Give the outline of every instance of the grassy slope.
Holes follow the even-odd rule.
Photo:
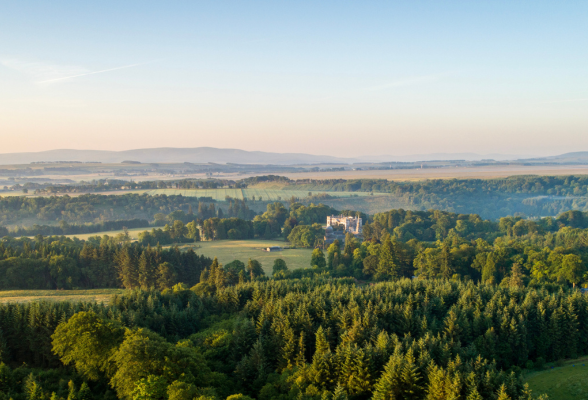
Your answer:
[[[373,214],[399,208],[415,210],[419,208],[402,201],[391,195],[376,195],[372,196],[355,198],[341,198],[321,201],[319,202],[339,210],[349,210],[360,211],[369,214]]]
[[[122,294],[125,289],[93,289],[91,290],[22,290],[0,291],[0,303],[23,303],[40,300],[53,301],[76,301],[99,302],[107,303],[114,294]]]
[[[588,356],[578,359],[566,362],[564,366],[551,368],[551,366],[545,370],[531,373],[526,376],[526,380],[535,395],[544,393],[548,394],[550,399],[565,400],[588,400]]]
[[[288,244],[282,241],[251,240],[241,241],[220,240],[222,241],[200,242],[194,245],[186,245],[181,248],[194,247],[195,252],[211,258],[217,257],[220,263],[224,265],[236,259],[241,261],[247,264],[249,258],[256,259],[261,263],[266,274],[271,275],[272,268],[274,260],[281,257],[286,263],[289,269],[296,269],[310,267],[312,249],[288,249],[278,252],[267,252],[262,250],[262,248],[273,246],[284,246]]]

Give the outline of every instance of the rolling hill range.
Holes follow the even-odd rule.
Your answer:
[[[62,149],[39,152],[13,153],[0,154],[0,165],[27,164],[33,162],[46,162],[69,161],[89,162],[118,163],[125,161],[134,161],[144,163],[169,163],[173,162],[208,163],[265,164],[283,165],[329,163],[349,163],[355,160],[330,156],[295,153],[274,153],[255,151],[248,151],[236,149],[223,149],[207,147],[200,147],[196,148],[156,148],[121,151],[84,150]]]
[[[85,162],[118,163],[125,161],[132,161],[142,163],[187,163],[204,164],[209,163],[230,164],[291,165],[326,164],[380,163],[385,162],[416,162],[436,160],[458,160],[477,161],[490,159],[495,162],[546,164],[588,164],[588,152],[575,152],[555,156],[528,158],[514,155],[494,154],[453,153],[420,154],[400,156],[389,155],[369,156],[362,156],[355,158],[350,158],[300,153],[281,153],[205,147],[189,148],[150,148],[119,151],[60,149],[38,152],[6,153],[0,155],[0,165],[28,164],[34,162],[62,162],[66,161]]]

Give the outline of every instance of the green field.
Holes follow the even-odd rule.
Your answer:
[[[588,400],[588,357],[587,357],[566,362],[563,366],[551,369],[550,365],[546,370],[531,373],[526,376],[526,380],[535,395],[546,393],[550,399],[565,400]]]
[[[123,230],[118,230],[114,231],[107,231],[99,232],[84,234],[80,234],[64,235],[70,239],[75,237],[82,240],[86,240],[90,237],[107,235],[112,237],[124,232]],[[152,231],[153,227],[144,227],[138,228],[128,229],[129,236],[133,240],[137,240],[140,232],[147,231]],[[155,227],[156,228],[163,228],[161,227]]]
[[[271,246],[286,246],[288,243],[281,241],[249,240],[236,241],[224,240],[220,241],[200,242],[194,245],[190,245],[180,246],[183,248],[193,247],[196,253],[204,255],[211,258],[217,257],[220,263],[224,265],[236,259],[241,261],[246,264],[249,258],[256,259],[261,263],[266,274],[271,275],[272,268],[274,260],[281,257],[286,263],[289,269],[296,269],[310,267],[312,249],[287,249],[277,252],[266,252],[261,249]]]
[[[261,189],[157,189],[145,191],[146,194],[153,195],[161,194],[172,195],[180,195],[190,197],[210,197],[215,200],[220,201],[225,201],[227,196],[236,199],[251,199],[254,197],[263,201],[289,200],[292,196],[299,198],[303,198],[308,197],[309,193],[315,195],[327,193],[329,196],[341,198],[352,197],[361,197],[370,195],[366,192],[333,192],[319,191],[297,190],[267,189],[259,188]]]
[[[125,289],[93,289],[91,290],[22,290],[0,291],[0,303],[25,303],[33,301],[70,301],[75,302],[79,301],[92,302],[101,302],[108,303],[113,295],[124,293]]]

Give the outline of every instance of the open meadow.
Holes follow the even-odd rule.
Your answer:
[[[217,241],[199,242],[193,245],[184,245],[180,247],[186,249],[192,247],[197,254],[202,254],[211,258],[217,257],[220,263],[224,265],[234,260],[240,260],[246,264],[249,258],[255,259],[261,263],[266,274],[271,276],[272,268],[274,260],[281,257],[286,263],[289,269],[296,269],[310,267],[312,249],[286,249],[276,252],[267,252],[262,249],[272,246],[279,246],[281,247],[289,245],[287,242],[281,241],[255,240],[240,240],[236,241],[226,240]]]
[[[64,235],[69,238],[75,237],[82,240],[86,240],[91,237],[98,236],[102,236],[106,235],[112,237],[124,232],[123,230],[117,230],[113,231],[109,231],[97,232],[84,234],[80,234]],[[152,227],[144,227],[140,228],[135,228],[127,230],[132,241],[133,240],[137,240],[139,233],[147,230],[151,231]],[[160,228],[162,227],[157,227]]]
[[[535,395],[546,393],[550,399],[565,400],[588,400],[588,356],[583,358],[567,361],[562,367],[548,367],[544,370],[530,373],[526,376],[526,380]]]
[[[0,304],[11,303],[26,303],[34,301],[64,301],[79,302],[77,301],[89,302],[108,303],[113,295],[125,293],[125,289],[91,289],[87,290],[20,290],[0,291]]]

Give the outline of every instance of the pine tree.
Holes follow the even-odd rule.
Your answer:
[[[511,397],[508,395],[506,390],[506,386],[503,383],[499,389],[497,393],[497,400],[511,400]]]
[[[398,274],[398,267],[395,262],[393,252],[391,240],[389,235],[387,235],[381,247],[380,252],[379,261],[375,276],[377,280],[393,279],[397,278]]]
[[[83,382],[81,386],[79,391],[77,395],[77,400],[90,400],[92,399],[92,395],[90,390],[86,382]]]
[[[476,388],[474,388],[469,392],[467,397],[466,400],[483,400],[482,396],[481,396]]]
[[[117,261],[120,279],[124,287],[128,289],[133,289],[139,287],[138,276],[138,269],[132,254],[128,246],[125,246],[117,255]]]
[[[325,333],[322,327],[323,326],[319,326],[315,335],[316,337],[315,356],[321,356],[325,355],[331,351],[330,348],[329,344],[326,338]]]
[[[44,395],[41,387],[34,377],[32,373],[25,379],[24,385],[24,393],[27,400],[44,400]]]
[[[402,398],[408,400],[420,400],[423,389],[420,383],[421,375],[416,366],[412,348],[410,348],[404,357],[404,364],[401,371],[401,384]]]
[[[140,287],[145,290],[154,287],[156,279],[155,273],[155,269],[152,263],[151,256],[151,248],[149,247],[143,251],[139,259],[138,268],[138,278]]]
[[[298,343],[298,352],[295,361],[296,366],[301,367],[305,365],[306,363],[306,350],[304,336],[304,331],[301,331]]]
[[[294,332],[292,328],[288,327],[284,335],[284,344],[282,348],[282,356],[286,364],[286,368],[291,369],[295,362],[295,358],[296,344],[295,339]]]
[[[350,377],[348,386],[350,394],[364,394],[369,393],[372,389],[372,377],[370,369],[370,361],[364,349],[360,349],[354,353],[353,364],[351,377]]]
[[[373,397],[373,400],[393,400],[402,399],[403,397],[401,382],[401,376],[403,364],[403,355],[399,352],[395,352],[390,358],[384,370],[375,386]]]

